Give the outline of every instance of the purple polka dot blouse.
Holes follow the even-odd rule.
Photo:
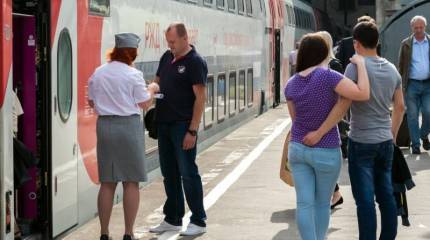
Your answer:
[[[337,72],[326,68],[318,67],[305,77],[296,74],[289,80],[285,90],[286,99],[293,102],[295,106],[296,117],[293,123],[291,132],[292,136],[291,141],[303,144],[303,139],[307,133],[317,130],[325,120],[336,103],[338,99],[338,95],[334,90],[337,85],[344,76]],[[320,142],[312,147],[325,148],[335,148],[340,146],[340,138],[337,126],[335,126],[322,138]]]

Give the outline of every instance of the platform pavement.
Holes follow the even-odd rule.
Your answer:
[[[300,239],[294,219],[295,211],[295,194],[294,189],[284,184],[279,178],[279,167],[283,141],[290,122],[285,105],[281,105],[244,125],[197,156],[204,184],[205,200],[210,200],[210,206],[207,211],[208,219],[208,233],[195,237],[180,237],[173,233],[167,233],[159,235],[149,233],[147,228],[162,221],[162,211],[161,207],[165,199],[162,179],[159,178],[141,190],[141,202],[136,225],[136,238],[144,240],[168,239],[229,240],[270,240],[293,240]],[[411,155],[404,149],[415,182],[417,186],[407,193],[410,215],[411,227],[398,226],[398,239],[405,240],[430,239],[430,159],[429,152],[424,151],[421,155]],[[344,161],[339,182],[345,202],[333,211],[328,236],[328,240],[347,240],[358,239],[358,233],[354,201],[351,193],[346,161]],[[100,226],[96,218],[68,235],[63,239],[98,239]],[[122,239],[123,226],[122,203],[114,206],[110,228],[112,239]],[[230,181],[231,186],[225,185],[226,179]],[[256,155],[254,161],[250,155]],[[261,155],[258,151],[261,147]]]

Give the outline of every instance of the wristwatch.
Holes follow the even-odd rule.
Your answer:
[[[195,136],[197,136],[197,131],[195,130],[188,129],[187,131],[190,135]]]

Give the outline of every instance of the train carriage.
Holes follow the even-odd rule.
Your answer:
[[[181,21],[188,27],[190,40],[207,62],[209,70],[205,111],[200,128],[199,139],[200,149],[204,149],[242,123],[263,112],[267,107],[278,104],[281,91],[281,73],[285,71],[285,58],[297,39],[306,32],[312,31],[315,22],[311,7],[298,1],[258,0],[61,0],[40,1],[34,0],[2,0],[0,7],[1,38],[0,91],[0,239],[14,239],[14,220],[27,225],[25,234],[40,234],[46,239],[56,238],[93,218],[97,212],[96,203],[98,184],[95,123],[96,115],[87,102],[87,80],[96,67],[106,61],[106,54],[114,44],[114,34],[121,32],[134,32],[142,38],[135,67],[142,71],[148,83],[154,77],[160,57],[167,48],[164,38],[164,31],[170,22]],[[12,110],[14,105],[14,91],[20,100],[24,113],[19,119],[17,139],[22,142],[39,162],[23,174],[29,178],[21,187],[16,181],[14,151]],[[158,167],[157,143],[146,135],[145,144],[147,170],[156,172]],[[118,202],[122,198],[120,190],[115,198]]]

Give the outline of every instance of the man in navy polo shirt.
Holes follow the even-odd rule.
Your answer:
[[[159,225],[150,229],[151,232],[160,233],[167,231],[178,231],[182,229],[182,219],[185,213],[183,191],[184,190],[188,205],[192,213],[188,227],[180,235],[196,235],[206,232],[206,215],[203,204],[203,187],[196,163],[196,143],[198,129],[204,108],[208,67],[206,63],[189,42],[185,26],[181,23],[175,23],[170,25],[166,31],[166,39],[170,50],[166,51],[161,58],[155,80],[160,86],[160,91],[164,97],[156,101],[156,119],[158,126],[158,141],[160,166],[164,181],[165,190],[167,197],[163,210],[165,217],[164,221]]]

